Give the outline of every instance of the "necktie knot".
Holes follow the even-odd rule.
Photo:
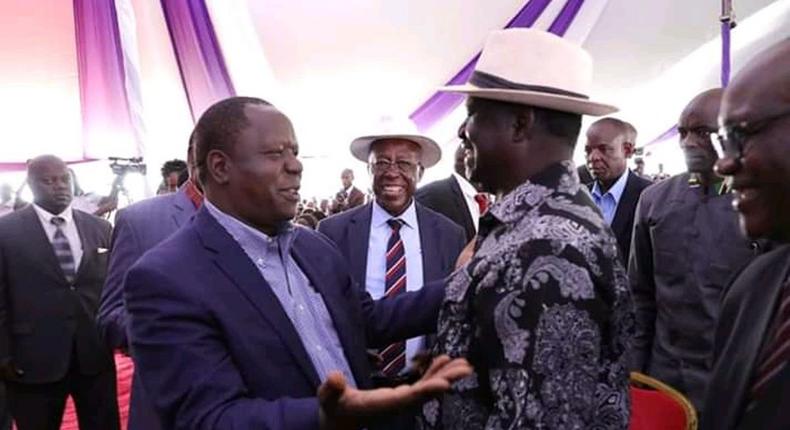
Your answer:
[[[398,232],[402,226],[404,222],[400,219],[392,218],[387,221],[387,223],[393,231],[394,232]]]
[[[57,216],[53,217],[52,217],[50,222],[57,227],[61,227],[66,221],[63,217]]]

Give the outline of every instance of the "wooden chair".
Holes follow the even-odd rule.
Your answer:
[[[696,430],[698,426],[697,414],[694,407],[685,396],[676,390],[660,381],[638,372],[632,372],[630,376],[631,416],[630,430]]]

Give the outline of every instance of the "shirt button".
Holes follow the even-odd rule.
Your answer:
[[[323,349],[320,345],[316,345],[316,350],[318,351],[322,351]]]
[[[304,311],[304,306],[300,304],[299,306],[298,304],[298,308],[300,311]]]

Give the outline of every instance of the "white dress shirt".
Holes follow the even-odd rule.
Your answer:
[[[75,273],[78,271],[83,253],[82,245],[78,230],[73,218],[73,212],[70,204],[62,213],[56,215],[52,214],[35,204],[32,204],[33,207],[36,212],[49,241],[52,243],[57,227],[51,223],[52,218],[58,216],[66,220],[61,227],[65,236],[69,243],[74,261]]]
[[[423,274],[422,253],[419,228],[414,201],[413,199],[408,208],[398,217],[393,217],[374,201],[373,204],[367,260],[366,277],[366,286],[368,291],[375,300],[384,296],[385,290],[386,258],[387,245],[392,230],[386,221],[396,218],[405,222],[399,231],[403,244],[406,260],[406,291],[412,291],[419,290],[424,284]],[[406,368],[408,369],[415,354],[423,348],[423,338],[408,339],[406,346]]]
[[[479,231],[480,206],[475,198],[478,192],[467,179],[453,171],[453,176],[458,183],[462,192],[474,226],[475,232]]]

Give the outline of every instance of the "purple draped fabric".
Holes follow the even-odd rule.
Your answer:
[[[646,144],[642,146],[643,148],[658,144],[673,138],[678,135],[677,125],[674,125],[657,137]]]
[[[459,94],[436,92],[409,116],[420,131],[425,131],[451,112],[464,100],[464,96]],[[552,0],[530,0],[504,28],[530,27],[535,23]],[[554,20],[548,31],[560,36],[564,35],[584,2],[584,0],[568,0],[558,16]],[[473,71],[480,54],[479,52],[452,78],[444,85],[460,85],[466,83]]]
[[[194,122],[213,102],[236,95],[204,0],[161,0],[162,7],[192,115]]]
[[[730,79],[730,38],[731,24],[729,20],[721,22],[722,53],[721,76],[721,85],[724,89],[728,84]]]
[[[115,5],[113,0],[73,0],[78,69],[78,75],[83,135],[83,156],[87,159],[97,156],[115,155],[122,156],[139,156],[139,147],[136,143],[132,127],[125,84],[125,73]]]

